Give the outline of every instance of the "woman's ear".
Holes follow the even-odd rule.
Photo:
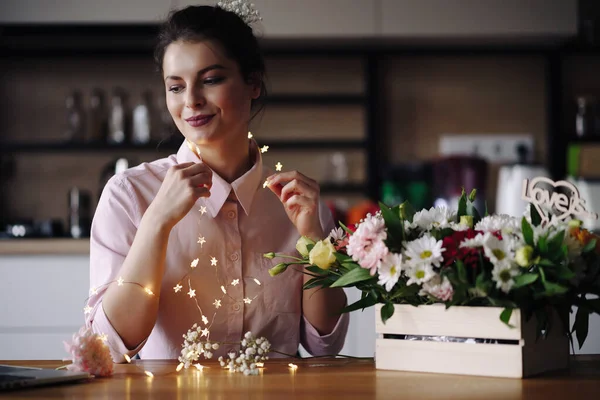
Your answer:
[[[262,75],[258,73],[254,73],[250,75],[248,82],[251,90],[251,95],[252,99],[256,99],[261,96],[262,86]]]

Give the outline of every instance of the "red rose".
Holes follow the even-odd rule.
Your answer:
[[[482,232],[470,229],[465,231],[457,231],[443,239],[443,246],[446,250],[442,253],[444,260],[444,266],[449,266],[453,264],[455,260],[461,260],[466,266],[474,269],[478,267],[480,250],[475,248],[465,247],[460,247],[460,243],[466,239],[472,239]]]

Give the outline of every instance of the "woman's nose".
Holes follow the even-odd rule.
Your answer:
[[[202,90],[198,89],[193,89],[195,90],[190,90],[187,92],[186,101],[186,107],[193,109],[202,107],[206,104],[206,100]]]

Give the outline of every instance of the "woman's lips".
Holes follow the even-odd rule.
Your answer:
[[[208,115],[204,116],[195,116],[190,118],[184,119],[193,127],[199,127],[207,124],[211,121],[214,116],[215,115]]]

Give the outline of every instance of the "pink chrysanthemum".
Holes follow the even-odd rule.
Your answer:
[[[379,216],[374,216],[368,215],[363,222],[359,224],[357,230],[350,236],[347,247],[347,253],[363,268],[370,270],[371,275],[374,275],[383,259],[388,253],[388,249],[384,242],[387,236],[384,219]]]
[[[100,336],[94,333],[90,328],[82,327],[79,331],[73,335],[73,339],[71,343],[64,342],[66,351],[72,356],[72,364],[66,367],[69,371],[87,372],[93,375],[103,377],[112,375],[113,371],[113,361],[108,347]]]

